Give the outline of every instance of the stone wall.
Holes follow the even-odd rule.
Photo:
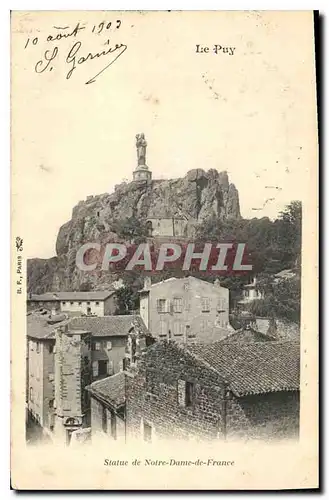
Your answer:
[[[133,377],[126,375],[126,421],[128,437],[140,437],[142,432],[141,425],[142,419],[154,428],[157,438],[188,438],[190,434],[196,437],[200,435],[206,438],[216,438],[223,430],[222,414],[221,409],[223,403],[224,385],[220,383],[217,375],[196,364],[192,358],[178,349],[174,344],[164,343],[161,350],[150,348],[148,354],[153,350],[152,355],[143,356],[139,371]],[[190,407],[180,406],[178,399],[178,380],[188,381],[194,384],[194,404]]]
[[[142,358],[137,372],[126,375],[126,411],[127,439],[144,437],[144,424],[151,428],[152,439],[186,439],[190,438],[209,439],[223,438],[228,439],[277,439],[297,436],[299,425],[299,392],[279,392],[238,398],[228,391],[225,382],[210,368],[208,369],[173,343],[162,342],[149,348]],[[184,385],[186,381],[193,384],[193,403],[190,407],[182,405]]]
[[[249,396],[237,399],[233,397],[227,402],[227,437],[233,439],[241,437],[245,438],[268,439],[266,440],[294,437],[298,436],[299,430],[299,393],[296,391],[284,391],[265,394]]]
[[[50,428],[53,424],[54,406],[55,390],[54,373],[55,369],[54,362],[54,350],[55,340],[47,340],[43,342],[43,419],[42,423],[43,427]]]
[[[45,301],[27,300],[27,311],[30,311],[43,308],[50,310],[54,309],[58,312],[61,310],[60,301],[56,300],[57,301]]]
[[[124,440],[125,436],[125,427],[123,418],[121,418],[112,410],[107,407],[94,397],[92,395],[91,400],[91,420],[92,438],[105,437],[112,439],[120,440]],[[115,420],[114,427],[111,426],[111,421]]]
[[[172,338],[178,342],[201,341],[205,342],[218,340],[222,337],[216,337],[217,329],[227,327],[229,323],[229,290],[223,287],[190,277],[191,278],[171,280],[151,286],[149,293],[148,313],[149,321],[148,327],[153,336],[165,338],[170,330]],[[166,300],[166,309],[163,313],[158,310],[158,302],[161,298]],[[147,314],[145,310],[145,300],[140,302],[140,314],[143,319]],[[176,299],[181,300],[181,310],[177,310]],[[220,335],[220,329],[217,334]]]
[[[58,438],[65,434],[64,429],[69,430],[65,426],[66,419],[75,419],[74,428],[87,422],[89,415],[88,407],[89,401],[86,395],[85,386],[90,384],[91,366],[91,358],[90,339],[88,335],[82,334],[75,332],[71,334],[67,329],[67,325],[59,328],[56,332],[55,374],[55,402],[56,406],[55,427],[55,433]],[[86,416],[85,421],[83,421],[82,415]]]
[[[93,380],[97,380],[105,377],[119,372],[123,367],[123,360],[125,357],[125,352],[127,340],[125,336],[104,336],[100,337],[93,337],[92,341],[93,347],[91,354],[91,359],[92,363],[100,361],[108,361],[108,374],[101,376],[93,376]],[[108,342],[112,343],[111,344],[111,349],[108,349]],[[96,343],[98,344],[99,350],[95,350]]]

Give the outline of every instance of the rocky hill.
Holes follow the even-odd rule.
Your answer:
[[[56,248],[57,256],[50,259],[30,259],[27,264],[28,292],[41,293],[48,291],[78,290],[82,287],[104,288],[119,277],[107,272],[86,273],[78,270],[75,264],[76,252],[81,245],[87,242],[96,242],[103,243],[119,240],[113,229],[113,221],[134,217],[141,219],[182,216],[189,220],[186,237],[193,237],[193,229],[210,217],[215,216],[221,219],[240,219],[239,194],[234,184],[230,184],[227,173],[212,169],[206,172],[201,169],[196,169],[188,172],[184,178],[165,180],[154,180],[148,184],[135,182],[125,183],[116,186],[114,192],[88,197],[85,201],[81,201],[73,208],[71,220],[65,223],[60,229],[57,237]]]

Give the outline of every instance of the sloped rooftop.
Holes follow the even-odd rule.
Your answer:
[[[240,396],[280,391],[299,390],[300,380],[300,342],[292,341],[239,343],[222,341],[211,344],[196,344],[186,345],[185,349],[198,360],[215,371],[225,379],[230,389],[235,395]]]
[[[101,317],[93,316],[83,316],[72,318],[70,322],[70,329],[72,330],[79,329],[91,332],[93,336],[127,336],[129,332],[133,327],[135,322],[144,334],[148,333],[146,327],[141,317],[133,315],[113,315],[111,316],[105,316]]]

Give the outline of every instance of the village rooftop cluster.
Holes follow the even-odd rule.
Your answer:
[[[165,237],[167,242],[154,249],[148,243],[134,244],[109,243],[103,249],[99,243],[87,243],[79,249],[76,262],[79,271],[91,271],[99,265],[106,271],[111,266],[122,266],[126,270],[162,271],[171,266],[175,270],[189,271],[198,260],[198,270],[220,272],[234,271],[250,273],[250,280],[242,286],[240,298],[235,304],[222,276],[216,276],[212,281],[193,276],[173,277],[159,281],[147,274],[138,292],[137,308],[122,311],[119,307],[119,298],[130,292],[126,283],[106,285],[96,282],[90,291],[72,290],[61,291],[55,290],[40,294],[29,293],[27,300],[26,401],[26,437],[28,442],[47,441],[70,445],[103,442],[125,444],[135,441],[149,443],[171,440],[209,440],[221,443],[232,440],[270,440],[297,439],[299,434],[300,356],[300,336],[299,325],[273,317],[260,317],[248,311],[248,305],[267,298],[264,290],[260,289],[244,243],[193,243],[186,239],[183,246],[170,241],[170,237],[184,237],[188,232],[190,221],[185,214],[147,219],[149,238]],[[136,139],[138,165],[133,173],[133,182],[148,187],[152,181],[152,174],[146,164],[146,142],[144,134],[137,134]],[[271,277],[273,286],[286,285],[295,278],[295,270],[286,269]],[[234,323],[233,311],[240,320]]]

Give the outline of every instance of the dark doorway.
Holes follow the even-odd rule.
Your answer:
[[[108,368],[107,370],[108,362],[105,360],[100,360],[98,363],[98,374],[99,376],[103,376],[108,374]]]

